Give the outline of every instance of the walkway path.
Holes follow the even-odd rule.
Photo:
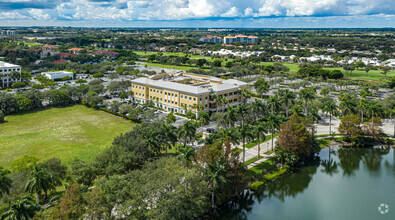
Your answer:
[[[252,167],[256,166],[265,161],[275,156],[273,153],[269,155],[261,154],[262,158],[247,166],[247,169],[251,169]]]
[[[258,151],[258,145],[255,146],[250,148],[246,148],[245,157],[245,161],[249,160],[255,157],[257,157]],[[260,143],[261,150],[260,151],[260,155],[263,155],[264,152],[270,151],[272,150],[271,143],[271,139],[269,139],[269,140],[262,143]],[[274,149],[276,145],[276,140],[277,138],[275,136],[274,141]],[[243,160],[242,155],[242,151],[240,155],[240,159],[241,161]],[[239,145],[238,148],[243,149],[243,145]]]

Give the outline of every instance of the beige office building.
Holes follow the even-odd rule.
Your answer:
[[[184,114],[189,110],[194,112],[198,112],[198,108],[204,111],[220,111],[226,108],[226,105],[239,105],[242,101],[241,90],[248,87],[247,83],[232,79],[227,80],[223,80],[219,78],[210,76],[187,73],[178,73],[176,74],[163,74],[157,75],[147,78],[139,78],[132,81],[132,88],[134,100],[140,103],[145,103],[149,100],[153,101],[154,106],[161,108],[167,111],[172,111]],[[218,99],[225,96],[227,103],[217,103]]]

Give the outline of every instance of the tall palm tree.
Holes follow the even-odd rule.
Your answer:
[[[364,111],[367,111],[369,107],[369,101],[367,99],[363,98],[362,97],[359,101],[358,106],[359,111],[360,109],[361,115],[361,123],[363,123],[364,117]]]
[[[240,138],[239,131],[232,127],[228,129],[221,128],[218,133],[219,136],[221,141],[224,142],[226,138],[229,138],[231,143],[234,145],[238,145],[240,142]]]
[[[252,93],[252,91],[248,89],[245,88],[241,90],[241,94],[243,102],[244,103],[246,103],[247,102],[250,97],[251,99]]]
[[[265,105],[261,100],[255,99],[255,101],[251,103],[250,109],[254,119],[255,120],[259,119],[261,115],[263,115],[265,111]]]
[[[212,194],[212,199],[211,197],[212,203],[212,207],[214,210],[215,206],[215,190],[225,183],[226,183],[226,179],[225,176],[226,170],[225,166],[221,164],[217,161],[213,161],[215,162],[210,163],[207,170],[206,170],[209,181],[211,186]]]
[[[54,185],[53,184],[53,180],[52,175],[48,173],[45,169],[45,165],[41,165],[41,166],[34,165],[31,172],[31,177],[28,181],[25,188],[27,192],[32,193],[34,192],[36,195],[36,200],[37,206],[39,203],[39,197],[41,193],[41,191],[44,191],[45,195],[46,198],[47,196],[47,191],[51,189],[55,189]]]
[[[179,129],[178,134],[180,139],[184,139],[184,148],[186,148],[188,140],[190,142],[192,142],[195,136],[196,132],[196,124],[191,121],[187,121],[182,125],[184,126],[179,127]]]
[[[200,126],[204,126],[209,124],[210,117],[208,112],[204,111],[200,111],[199,116],[199,120],[198,118]]]
[[[329,130],[329,135],[331,135],[331,122],[332,116],[336,116],[339,115],[339,111],[337,109],[338,107],[333,99],[329,99],[328,101],[324,102],[322,108],[323,112],[328,113],[330,117]]]
[[[246,121],[246,116],[247,118],[249,108],[247,104],[243,103],[239,106],[238,105],[237,111],[237,115],[240,117],[241,121],[241,126],[243,126],[244,125]]]
[[[7,176],[11,173],[9,172],[11,171],[5,170],[1,167],[0,168],[0,199],[4,193],[10,194],[9,193],[9,191],[12,185],[12,180]]]
[[[272,151],[274,150],[274,133],[275,129],[279,128],[282,120],[281,120],[280,116],[273,113],[272,113],[267,117],[266,122],[267,128],[270,129],[271,133]]]
[[[293,105],[295,103],[295,99],[296,97],[295,93],[291,91],[288,89],[279,89],[278,91],[278,95],[280,98],[280,103],[284,105],[286,112],[286,117],[288,117],[288,116],[290,105]]]
[[[356,97],[354,95],[346,92],[344,93],[339,94],[339,98],[340,102],[339,107],[341,108],[342,112],[343,115],[354,114],[358,113],[357,108],[358,102]]]
[[[245,162],[245,144],[246,140],[254,138],[253,137],[253,131],[250,125],[246,124],[244,125],[242,125],[239,129],[240,136],[242,140],[243,146],[243,162]]]
[[[11,205],[8,210],[7,210],[0,215],[0,219],[9,220],[28,220],[34,217],[35,212],[39,210],[39,206],[35,204],[34,205],[33,199],[31,196],[27,196],[19,200],[18,200],[12,204]]]
[[[204,144],[206,146],[211,145],[218,141],[221,141],[222,140],[221,136],[217,133],[212,133],[210,134],[205,138],[200,141],[200,143]]]
[[[310,87],[306,88],[305,88],[301,90],[300,89],[299,95],[300,99],[304,101],[305,105],[305,114],[307,114],[307,107],[308,103],[315,99],[316,97],[316,92],[314,88]]]
[[[224,120],[226,121],[228,127],[233,127],[236,122],[237,122],[238,118],[238,109],[233,106],[229,106],[228,105],[227,110],[224,116]]]
[[[160,143],[158,137],[159,133],[155,131],[152,129],[149,130],[149,131],[144,134],[144,137],[147,148],[151,150],[151,152],[159,153],[160,155]]]
[[[255,128],[255,132],[258,142],[258,154],[257,156],[259,159],[260,155],[260,140],[262,136],[264,142],[265,138],[265,133],[267,132],[266,128],[266,124],[263,122],[257,122],[257,124],[253,127]]]
[[[269,99],[268,99],[266,104],[268,109],[270,109],[271,113],[277,112],[280,107],[280,100],[278,96],[276,95],[269,97]]]
[[[188,169],[192,161],[192,159],[195,160],[195,150],[194,148],[190,146],[185,146],[187,147],[181,147],[179,150],[178,158],[181,159],[185,160]]]
[[[307,117],[308,115],[308,119],[309,117],[313,123],[315,123],[319,121],[320,119],[321,121],[321,117],[319,116],[318,109],[314,107],[312,108],[310,108]]]
[[[174,145],[177,142],[176,127],[170,124],[164,123],[162,126],[161,135],[162,139],[165,144],[166,154],[168,153],[169,143],[170,145],[170,143]]]

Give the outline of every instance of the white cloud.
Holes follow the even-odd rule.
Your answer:
[[[345,0],[321,0],[317,1],[305,0],[263,0],[262,5],[259,9],[259,15],[262,16],[308,16],[312,15],[330,13],[334,13],[343,11],[343,7],[345,3]]]
[[[15,12],[0,12],[0,19],[3,20],[15,20],[28,19],[28,17],[20,14],[21,13]]]
[[[231,8],[226,12],[222,14],[221,13],[221,17],[237,17],[239,14],[238,8],[237,8],[234,6]]]
[[[244,16],[248,17],[252,17],[250,16],[255,17],[259,16],[258,15],[257,13],[254,13],[252,8],[250,7],[249,7],[245,9],[244,12]]]
[[[32,17],[36,20],[47,20],[51,19],[51,16],[49,14],[43,13],[45,12],[41,9],[30,9],[29,12]]]

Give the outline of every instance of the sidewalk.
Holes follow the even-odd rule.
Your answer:
[[[265,161],[275,156],[273,153],[269,155],[262,154],[259,156],[262,156],[262,158],[247,166],[247,169],[251,169],[252,167],[256,166]]]
[[[257,156],[258,152],[258,145],[254,145],[256,146],[250,148],[246,148],[245,157],[245,161],[249,160]],[[269,139],[269,140],[262,143],[260,143],[261,150],[260,151],[260,155],[263,155],[264,152],[270,151],[272,150],[271,143],[271,139]],[[274,149],[276,146],[276,141],[277,137],[275,137],[274,140]],[[243,145],[240,145],[236,147],[242,149],[243,149]],[[243,160],[242,155],[242,151],[241,153],[240,159],[241,161]]]

